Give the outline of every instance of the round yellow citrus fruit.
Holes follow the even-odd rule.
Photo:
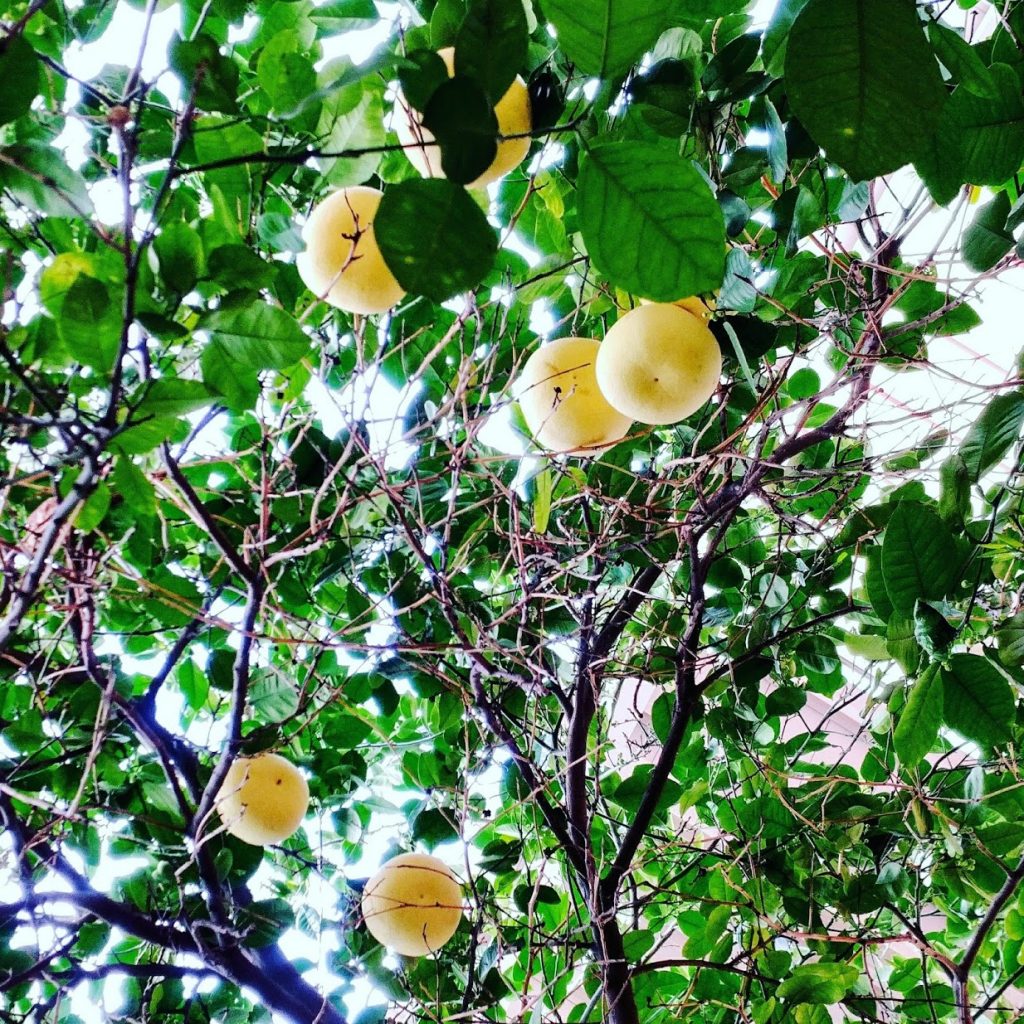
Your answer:
[[[297,257],[297,268],[307,288],[331,304],[349,312],[365,314],[383,312],[400,300],[405,293],[384,261],[373,232],[373,220],[383,194],[380,190],[365,186],[354,186],[337,191],[314,208],[301,232],[307,248]]]
[[[710,321],[717,307],[715,297],[709,297],[691,296],[674,301],[672,304],[688,312],[704,321]],[[651,304],[653,300],[639,299],[639,305],[646,305]]]
[[[531,139],[524,134],[531,131],[532,122],[528,89],[523,79],[518,75],[495,106],[499,134],[505,138],[499,142],[496,155],[490,166],[466,187],[475,188],[484,186],[498,180],[519,165],[529,152]],[[396,104],[395,130],[411,163],[426,177],[443,177],[440,148],[433,144],[435,138],[421,123],[420,116],[399,93]],[[454,72],[454,47],[447,47],[438,51],[447,67],[450,78]]]
[[[456,931],[462,915],[462,891],[451,870],[440,859],[424,854],[410,853],[397,856],[386,862],[365,886],[362,897],[362,913],[369,931],[383,946],[407,956],[420,956],[436,951],[448,941]]]
[[[245,842],[260,846],[278,843],[289,837],[299,828],[308,807],[309,791],[305,778],[291,762],[277,754],[265,753],[252,758],[236,758],[231,765],[219,791],[216,801],[217,810],[229,833]]]
[[[555,340],[537,349],[528,359],[516,384],[515,392],[525,419],[536,440],[545,447],[556,452],[598,453],[612,446],[625,436],[632,423],[631,418],[612,407],[598,386],[594,369],[601,343],[593,339],[571,337]]]
[[[641,422],[654,425],[672,424],[689,416],[704,404],[717,388],[722,368],[721,352],[716,340],[703,320],[673,304],[648,303],[637,307],[620,318],[608,332],[596,355],[596,381],[608,402],[623,414]]]

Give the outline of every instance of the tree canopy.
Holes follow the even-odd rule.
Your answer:
[[[1014,1020],[1024,1002],[1024,784],[1016,752],[1024,737],[1024,547],[1019,323],[1005,324],[1002,374],[977,386],[955,378],[987,292],[1024,257],[1024,4],[978,0],[665,0],[0,0],[0,1018],[13,1024],[114,1020],[183,1024],[440,1022],[799,1024]],[[699,298],[724,360],[713,398],[676,425],[633,424],[620,443],[576,455],[547,451],[529,435],[514,389],[525,362],[547,338],[602,338],[634,305]],[[333,192],[355,185],[381,189],[374,238],[404,295],[387,313],[348,314],[309,289],[297,266],[310,213]],[[364,927],[359,894],[382,862],[401,852],[434,853],[462,885],[463,916],[452,940],[427,957],[393,956]],[[302,827],[282,842],[251,846],[223,828],[216,797],[236,758],[276,752],[301,770],[311,799]],[[408,103],[437,142],[438,177],[422,177],[399,134]],[[500,103],[519,75],[529,95],[530,130],[500,134]],[[880,379],[917,381],[922,405],[885,404]],[[470,189],[510,144],[527,155],[498,181]],[[107,62],[83,74],[84,52]]]

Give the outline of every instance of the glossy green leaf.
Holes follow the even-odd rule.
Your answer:
[[[78,172],[71,169],[59,151],[45,144],[0,146],[0,186],[10,191],[13,196],[28,209],[53,217],[86,218],[93,214],[93,206],[84,180]]]
[[[154,241],[154,248],[159,259],[161,276],[171,289],[180,295],[184,295],[194,287],[202,271],[203,259],[202,243],[197,232],[187,224],[179,221],[171,223],[164,228]]]
[[[1005,192],[1001,192],[990,201],[979,208],[964,234],[962,242],[964,261],[969,268],[977,272],[987,271],[994,267],[1014,247],[1014,238],[1006,225],[1010,210],[1010,198]]]
[[[527,56],[528,32],[524,9],[521,3],[507,0],[469,0],[467,12],[462,22],[455,40],[455,74],[468,76],[483,86],[492,103],[498,102],[511,84],[524,64]]]
[[[893,734],[893,741],[902,765],[914,769],[935,744],[943,717],[943,700],[944,688],[939,666],[929,665],[914,684]]]
[[[967,468],[971,480],[977,481],[986,471],[999,462],[1019,437],[1024,421],[1024,393],[1015,391],[995,396],[985,408],[978,420],[974,423],[961,443],[959,454]]]
[[[441,149],[441,166],[446,178],[459,184],[469,184],[481,175],[494,160],[498,145],[498,122],[491,103],[482,86],[473,79],[457,77],[445,81],[436,89],[423,113],[423,124],[435,138]]]
[[[971,654],[956,654],[950,660],[948,669],[942,669],[944,696],[944,721],[952,728],[987,749],[1009,741],[1015,714],[1015,699],[1008,682],[998,667],[982,656]]]
[[[912,3],[907,0],[811,0],[797,16],[790,30],[785,62],[787,89],[794,112],[814,140],[855,179],[867,179],[893,171],[913,160],[937,125],[946,99],[940,73]]]
[[[651,47],[668,24],[669,9],[666,5],[649,3],[644,0],[544,0],[544,13],[555,27],[559,45],[583,74],[604,78],[622,74]]]
[[[834,1004],[840,1002],[856,981],[860,972],[856,965],[840,963],[816,963],[797,965],[777,989],[777,996],[793,1003]]]
[[[440,302],[477,285],[491,268],[497,251],[497,236],[479,207],[461,186],[443,179],[404,181],[392,186],[385,192],[374,222],[375,235],[385,260],[395,277],[407,291]]]
[[[604,141],[590,145],[583,160],[578,181],[578,201],[580,225],[585,244],[597,268],[620,288],[657,301],[668,301],[712,291],[722,284],[725,242],[724,220],[719,206],[705,179],[690,162],[679,157],[673,147],[647,143]]]
[[[886,591],[896,611],[911,616],[918,600],[937,600],[945,596],[958,566],[953,562],[954,543],[947,526],[932,509],[915,503],[901,502],[886,526],[882,549],[882,568]]]

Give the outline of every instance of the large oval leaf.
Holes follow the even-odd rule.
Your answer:
[[[391,185],[384,194],[374,221],[375,235],[386,263],[398,281],[408,293],[423,295],[438,303],[475,287],[490,270],[497,252],[497,236],[483,212],[464,188],[445,179],[414,179]]]
[[[669,301],[713,290],[723,282],[725,252],[725,227],[721,209],[705,179],[690,162],[678,156],[675,149],[651,143],[608,141],[591,146],[583,160],[578,183],[578,203],[581,232],[595,266],[617,286],[655,301]]]
[[[913,6],[908,0],[811,0],[795,19],[789,38],[785,62],[787,89],[793,111],[831,160],[843,167],[856,179],[863,180],[894,171],[917,156],[938,124],[946,96],[939,69]]]
[[[559,45],[583,74],[604,77],[623,73],[651,47],[668,24],[668,5],[642,0],[543,0],[544,12],[557,31]]]

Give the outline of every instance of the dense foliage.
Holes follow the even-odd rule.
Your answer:
[[[1024,4],[893,0],[780,0],[765,28],[740,0],[329,0],[6,0],[0,4],[0,289],[0,1014],[6,1022],[71,1021],[91,1003],[93,1019],[163,1022],[317,1021],[742,1022],[1011,1019],[1024,969],[1024,791],[1021,780],[1024,536],[1019,456],[1024,404],[1016,372],[980,400],[964,436],[878,427],[877,374],[909,374],[948,387],[942,353],[978,323],[977,289],[1020,261],[1015,235],[1024,217]],[[597,457],[547,456],[530,442],[511,395],[516,373],[544,336],[600,337],[632,303],[713,294],[725,372],[713,401],[675,427],[642,428]],[[388,315],[353,318],[307,292],[295,268],[304,216],[335,187],[381,186],[380,247],[408,294]],[[360,925],[359,887],[388,854],[434,850],[463,880],[466,914],[453,940],[433,958],[393,959]],[[250,847],[219,830],[213,796],[233,756],[279,751],[305,770],[313,802],[304,827],[279,847]],[[518,73],[529,81],[534,126],[530,158],[487,192],[462,188],[494,158],[494,101]],[[422,180],[400,148],[389,119],[398,83],[426,109],[450,179]],[[143,71],[150,35],[119,30],[171,17],[178,25],[157,75]],[[109,63],[88,79],[72,72],[70,57],[96,43]],[[454,44],[457,77],[447,80],[426,52]],[[938,242],[922,250],[914,230],[939,219]]]

